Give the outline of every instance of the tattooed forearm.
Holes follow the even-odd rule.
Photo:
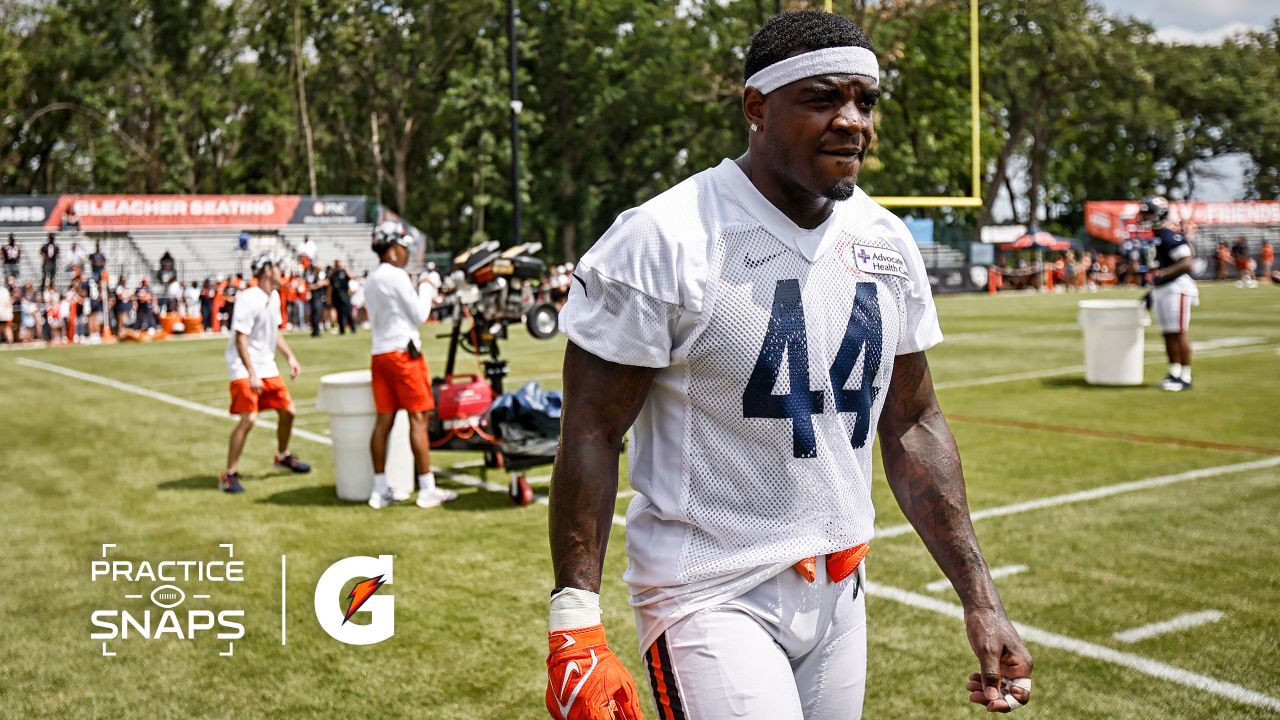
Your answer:
[[[882,456],[887,478],[901,508],[946,576],[950,579],[966,608],[1000,608],[1000,602],[971,525],[962,470],[955,440],[938,406],[927,362],[923,352],[897,357],[892,382],[879,423]]]
[[[550,538],[556,586],[580,588],[598,593],[604,557],[611,529],[617,491],[619,458],[623,437],[640,411],[655,373],[654,369],[621,365],[602,360],[570,342],[566,351],[563,371],[564,397],[561,440],[553,475],[550,503]]]

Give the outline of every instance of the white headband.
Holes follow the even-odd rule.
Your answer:
[[[875,54],[866,48],[858,47],[831,47],[794,56],[765,67],[746,80],[746,86],[754,87],[762,93],[767,94],[787,84],[808,77],[833,74],[852,74],[868,76],[878,81],[879,66]]]

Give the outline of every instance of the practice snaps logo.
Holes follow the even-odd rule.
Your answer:
[[[377,557],[363,556],[348,557],[331,565],[322,575],[317,583],[314,598],[314,609],[319,624],[333,638],[347,644],[358,645],[370,645],[386,640],[394,634],[394,597],[388,592],[381,590],[384,586],[393,582],[393,555],[381,555]],[[359,624],[352,619],[360,612],[368,613],[371,619],[368,624]],[[344,595],[343,589],[350,580],[365,578]]]
[[[130,641],[192,641],[211,636],[217,640],[219,649],[226,642],[225,650],[218,651],[221,656],[234,655],[234,641],[244,637],[244,611],[240,609],[215,609],[210,607],[212,599],[208,586],[220,587],[225,583],[242,583],[244,579],[244,561],[234,559],[233,544],[218,545],[227,553],[227,559],[201,560],[197,559],[133,560],[109,559],[109,552],[116,544],[102,544],[102,559],[91,561],[90,582],[109,584],[120,608],[92,610],[90,621],[94,628],[89,638],[102,642],[102,656],[115,656],[119,647]],[[207,592],[187,592],[182,585]]]

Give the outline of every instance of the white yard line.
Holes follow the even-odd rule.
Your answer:
[[[1245,704],[1280,712],[1280,699],[1239,685],[1196,673],[1141,656],[1055,633],[1022,623],[1014,622],[1015,626],[1025,641],[1128,668],[1153,677]],[[908,591],[869,581],[867,587],[869,595],[887,599],[920,609],[963,620],[964,612],[961,606]]]
[[[998,517],[1069,504],[1094,500],[1120,494],[1166,486],[1199,479],[1280,466],[1280,457],[1270,457],[1261,460],[1218,466],[1104,486],[1081,491],[973,511],[971,517],[974,521],[994,517]],[[909,523],[876,529],[875,535],[877,539],[892,537],[915,532]]]
[[[1023,637],[1027,641],[1135,670],[1144,674],[1239,702],[1280,712],[1280,699],[1240,686],[1135,655],[1085,641],[1057,634],[1021,623],[1014,623]],[[985,516],[1018,512],[1140,489],[1134,486],[1145,483],[1152,487],[1191,479],[1278,465],[1280,457],[1264,460],[1196,471],[1061,496],[1042,501],[990,509]],[[112,388],[211,416],[235,420],[221,410],[112,379],[24,358],[16,358],[21,365]],[[867,587],[869,594],[958,619],[964,618],[962,607],[926,596],[869,581]],[[443,469],[436,469],[441,475],[461,484],[505,493],[507,487]],[[331,438],[296,430],[298,436],[325,445],[332,445]],[[614,514],[613,525],[626,527],[625,517]],[[535,502],[547,505],[547,496],[535,495]],[[885,530],[877,534],[883,537]]]
[[[23,366],[65,376],[70,378],[105,386],[211,416],[230,421],[237,421],[236,417],[221,409],[202,404],[150,389],[108,378],[26,358],[18,358],[14,361]],[[295,428],[292,435],[328,445],[333,444],[329,438],[303,429]],[[257,424],[267,428],[276,428],[275,422],[260,417]]]
[[[1005,338],[1012,336],[1032,335],[1051,332],[1058,333],[1064,331],[1079,330],[1080,326],[1078,322],[1050,323],[1024,325],[1017,327],[964,332],[944,333],[945,342],[955,341],[960,342]]]
[[[1193,352],[1200,352],[1212,350],[1250,346],[1265,343],[1267,339],[1260,337],[1233,337],[1225,337],[1202,341],[1192,342],[1192,348]],[[1163,353],[1164,345],[1159,345],[1156,350]]]
[[[994,579],[998,579],[1022,573],[1029,570],[1028,566],[1024,565],[999,566],[990,569],[990,576]],[[931,592],[941,592],[952,588],[950,581],[946,578],[931,582],[925,585],[925,589]]]
[[[1215,467],[1105,486],[1088,490],[975,511],[970,514],[973,520],[1009,515],[1073,503],[1094,500],[1114,495],[1165,486],[1187,481],[1221,475],[1280,466],[1280,456],[1255,461]],[[21,365],[112,388],[197,412],[231,421],[235,419],[223,410],[150,389],[104,377],[26,358],[16,358],[15,362]],[[877,529],[876,538],[889,538],[914,532],[909,523]],[[332,439],[324,435],[297,428],[293,431],[296,436],[326,445],[332,445]],[[505,486],[476,480],[477,486],[497,492],[506,492]],[[615,525],[625,527],[625,517],[615,514],[613,520]],[[259,423],[266,427],[275,428],[274,422],[259,419]],[[456,467],[473,467],[483,463],[476,460]]]
[[[228,421],[236,421],[235,417],[222,410],[164,393],[102,376],[25,358],[16,358],[15,362],[24,366],[111,388]],[[433,468],[436,472],[460,484],[506,494],[507,486],[489,482],[441,468]],[[331,447],[333,442],[330,437],[295,427],[292,435]],[[612,523],[623,528],[626,524],[625,516],[614,514]],[[257,425],[274,429],[277,425],[271,421],[260,418]],[[548,501],[545,495],[535,494],[535,503],[546,505]],[[484,465],[481,460],[477,466]]]
[[[944,390],[979,386],[1024,380],[1037,379],[1067,375],[1082,374],[1085,370],[1084,364],[1047,369],[936,383],[935,390]],[[1200,360],[1271,351],[1276,346],[1270,345],[1235,348],[1224,348],[1204,351],[1193,356],[1193,360]],[[1166,359],[1162,355],[1145,359],[1144,364],[1148,365],[1165,363]]]
[[[154,389],[164,387],[179,386],[219,382],[226,383],[230,381],[225,371],[220,373],[182,378],[175,378],[141,381],[137,384],[143,387]],[[303,373],[312,374],[363,368],[352,368],[351,363],[346,364],[323,366],[306,366],[302,368]],[[287,366],[282,369],[288,370]]]
[[[462,468],[466,469],[477,468],[482,468],[487,466],[484,460],[476,460],[474,461],[467,461],[455,464],[451,467],[455,469]]]
[[[1034,371],[998,375],[947,382],[935,383],[935,390],[941,390],[970,387],[1023,380],[1043,378],[1082,373],[1086,370],[1084,364]]]
[[[1280,346],[1268,344],[1267,345],[1246,347],[1242,348],[1231,348],[1207,350],[1197,354],[1193,353],[1193,360],[1227,357],[1262,352],[1268,352],[1273,349],[1280,349]],[[1146,361],[1147,364],[1155,364],[1167,362],[1164,356]]]
[[[1208,610],[1200,612],[1183,614],[1165,621],[1153,623],[1124,631],[1115,633],[1113,637],[1118,641],[1129,644],[1161,635],[1180,631],[1206,624],[1218,622],[1225,616],[1223,612],[1215,610]]]

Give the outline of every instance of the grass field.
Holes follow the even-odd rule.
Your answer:
[[[255,429],[243,463],[247,493],[229,497],[214,489],[232,423],[220,414],[227,401],[220,339],[0,352],[0,396],[6,422],[0,452],[0,520],[4,525],[0,714],[11,717],[300,717],[543,718],[546,603],[551,581],[545,507],[512,508],[503,494],[453,482],[464,497],[444,509],[422,511],[408,503],[379,513],[334,499],[326,416],[314,408],[320,375],[367,366],[367,337],[290,337],[305,372],[291,387],[302,413],[295,451],[318,466],[309,477],[271,471],[272,430]],[[938,302],[946,343],[929,353],[935,381],[962,451],[977,531],[993,568],[1009,568],[998,584],[1036,659],[1036,700],[1019,718],[1280,718],[1280,289],[1207,285],[1190,331],[1197,344],[1194,391],[1170,395],[1153,387],[1165,371],[1159,335],[1149,329],[1145,387],[1101,388],[1085,385],[1074,295],[951,296]],[[962,680],[976,666],[964,638],[956,599],[904,521],[881,477],[874,490],[881,536],[872,547],[867,718],[971,718],[986,714],[967,702]],[[193,642],[118,640],[111,658],[89,637],[94,609],[151,606],[121,595],[153,589],[90,581],[89,567],[107,542],[118,559],[216,559],[227,542],[246,563],[246,581],[227,590],[218,585],[202,607],[245,609],[246,635],[229,658],[211,636]],[[362,647],[339,644],[318,627],[312,607],[315,581],[333,561],[360,554],[395,554],[396,634],[383,644]],[[653,717],[622,578],[624,528],[614,532],[602,593],[611,641],[644,689],[646,711]],[[508,346],[513,386],[530,378],[558,388],[563,338],[539,344],[520,331]],[[1129,642],[1114,637],[1119,632],[1205,610],[1221,612],[1220,620]],[[287,555],[287,644],[281,645],[281,555]],[[475,462],[475,454],[438,453],[434,463],[446,468]],[[432,340],[432,366],[443,367],[444,340]],[[59,369],[80,371],[116,384],[63,375]],[[1094,297],[1138,297],[1134,291],[1110,291]]]

